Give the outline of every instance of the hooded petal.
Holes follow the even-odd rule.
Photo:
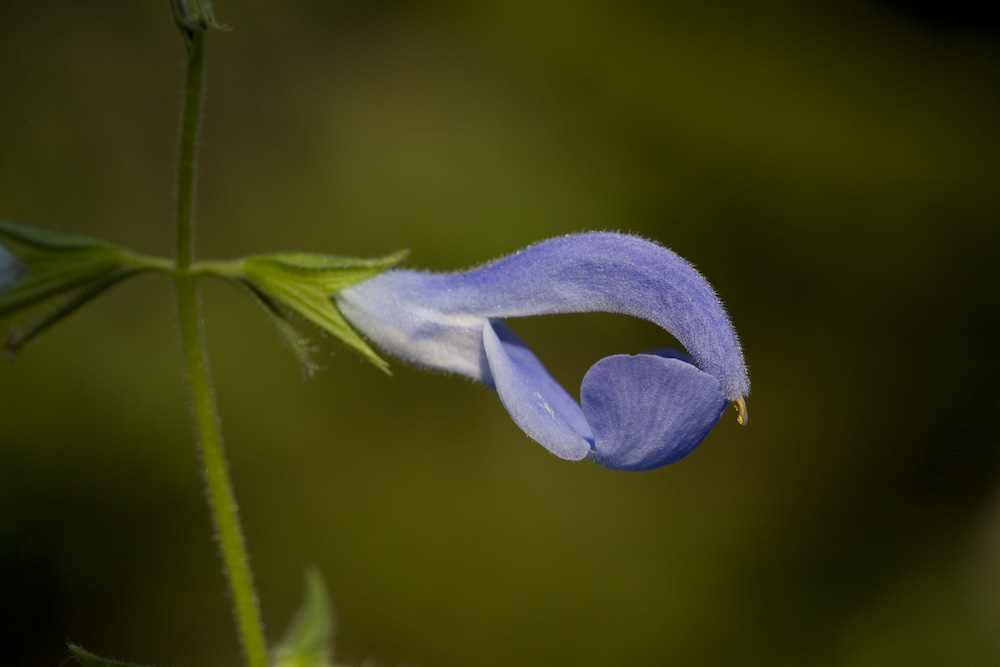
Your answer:
[[[701,442],[720,417],[727,403],[726,397],[721,393],[718,380],[681,359],[647,354],[635,355],[616,355],[599,360],[585,375],[581,389],[581,400],[583,411],[595,437],[594,460],[607,467],[624,470],[647,470],[675,462],[689,453]]]
[[[478,268],[463,273],[435,274],[392,270],[336,293],[335,299],[344,316],[385,350],[414,363],[484,379],[487,370],[481,350],[482,321],[486,318],[504,318],[575,312],[606,312],[626,314],[652,321],[675,336],[702,370],[717,378],[724,395],[732,402],[748,394],[749,382],[737,338],[721,303],[708,283],[691,265],[670,250],[637,237],[612,233],[590,233],[562,237],[542,242]]]
[[[560,458],[574,461],[583,459],[591,453],[593,436],[580,407],[550,375],[530,350],[503,324],[486,321],[483,326],[483,342],[494,386],[505,408],[515,423],[531,438]]]

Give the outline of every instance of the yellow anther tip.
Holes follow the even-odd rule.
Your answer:
[[[748,423],[748,413],[745,399],[741,397],[731,405],[737,410],[737,423],[744,426]]]

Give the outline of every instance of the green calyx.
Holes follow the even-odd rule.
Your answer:
[[[404,250],[381,258],[363,259],[331,255],[300,253],[280,253],[254,256],[230,263],[204,263],[194,267],[195,271],[238,282],[269,317],[309,373],[312,369],[307,342],[298,333],[287,316],[294,312],[346,345],[387,374],[389,366],[361,337],[340,314],[331,298],[333,293],[374,276],[402,261],[408,254]]]
[[[139,272],[168,269],[168,263],[136,254],[110,243],[74,234],[0,221],[0,247],[7,259],[3,264],[0,289],[0,317],[23,314],[29,315],[4,343],[8,354],[16,353],[24,344],[110,287],[124,279]]]

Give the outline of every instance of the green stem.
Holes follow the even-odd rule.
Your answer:
[[[178,166],[177,253],[175,283],[180,333],[193,413],[202,458],[208,500],[232,596],[237,625],[248,667],[267,667],[267,654],[255,592],[224,451],[217,412],[212,391],[199,310],[196,276],[191,270],[193,251],[192,220],[196,150],[204,56],[204,31],[194,31],[189,46],[188,67]]]
[[[266,652],[257,601],[227,465],[213,396],[210,385],[204,342],[200,325],[196,287],[196,279],[192,274],[178,274],[175,279],[182,345],[189,384],[191,401],[201,452],[208,499],[231,591],[237,623],[248,667],[267,667]]]
[[[195,191],[195,176],[196,156],[204,63],[204,31],[199,30],[192,34],[189,41],[186,82],[179,151],[177,191],[177,270],[184,273],[189,269],[193,255],[193,203]]]

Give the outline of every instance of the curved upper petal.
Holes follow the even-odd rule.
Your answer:
[[[591,458],[606,467],[624,470],[647,470],[675,462],[689,453],[701,442],[720,417],[727,403],[726,397],[721,393],[718,380],[681,359],[648,354],[634,355],[614,355],[598,361],[585,375],[581,389],[582,409],[594,434],[595,450]]]
[[[550,375],[531,351],[502,323],[486,321],[483,326],[483,343],[494,385],[502,403],[515,423],[531,438],[559,457],[568,460],[581,460],[591,453],[593,435],[580,407]]]
[[[654,322],[675,336],[703,371],[717,378],[724,396],[732,402],[748,394],[749,382],[737,338],[721,303],[708,283],[691,265],[670,250],[637,237],[613,233],[588,233],[561,237],[542,242],[478,268],[461,273],[436,274],[399,270],[388,271],[333,295],[342,313],[360,330],[387,351],[414,363],[459,373],[485,381],[489,368],[482,346],[482,326],[485,319],[576,312],[611,312],[635,316]]]

